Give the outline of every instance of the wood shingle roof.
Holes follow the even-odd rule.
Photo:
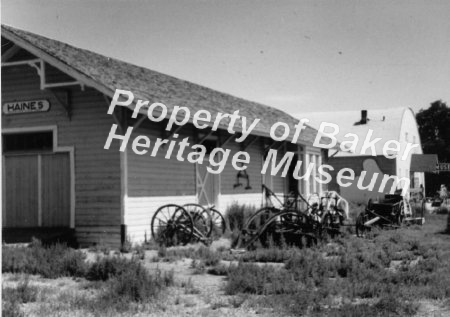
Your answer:
[[[189,108],[192,114],[199,110],[208,110],[214,116],[217,112],[230,113],[239,110],[241,115],[246,117],[249,123],[258,118],[261,120],[252,133],[254,135],[269,136],[270,126],[279,121],[287,123],[291,128],[290,140],[294,132],[294,125],[298,123],[297,119],[282,111],[272,107],[249,101],[196,84],[145,68],[99,54],[29,32],[21,30],[8,26],[2,25],[2,36],[13,42],[61,70],[69,73],[73,77],[97,89],[106,95],[112,98],[116,89],[130,90],[135,96],[135,100],[139,99],[154,102],[163,102],[169,110],[168,117],[174,106],[184,106]],[[298,143],[311,145],[318,131],[309,126],[300,135]],[[220,128],[226,129],[229,119],[224,119]],[[240,120],[235,126],[235,130],[240,131]],[[134,105],[129,107],[134,109]]]

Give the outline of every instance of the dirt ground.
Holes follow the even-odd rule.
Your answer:
[[[158,259],[158,252],[154,250],[146,250],[143,264],[151,271],[172,271],[174,275],[175,285],[168,288],[162,297],[155,303],[141,307],[135,311],[121,312],[120,316],[280,316],[279,312],[256,306],[254,299],[258,296],[248,295],[239,295],[233,296],[225,295],[224,288],[226,277],[211,275],[206,273],[198,274],[192,264],[192,259],[183,258],[166,262]],[[24,304],[23,308],[26,316],[116,316],[117,312],[83,308],[82,300],[95,297],[97,290],[90,285],[87,280],[70,278],[46,279],[36,276],[30,276],[30,285],[38,286],[40,293],[36,302]],[[446,252],[450,252],[450,236],[439,233],[446,227],[447,215],[434,215],[431,221],[427,221],[423,228],[411,232],[431,244],[436,245]],[[450,299],[444,300],[421,300],[417,317],[443,317],[450,316]],[[2,283],[3,287],[16,286],[23,276],[9,273],[3,274]],[[227,239],[214,243],[212,248],[228,249],[229,245]],[[84,249],[88,261],[92,261],[102,254]],[[268,265],[283,266],[281,262]],[[233,265],[231,262],[221,261],[227,265]],[[131,254],[124,254],[125,257],[131,257]],[[200,245],[187,247],[198,247]]]

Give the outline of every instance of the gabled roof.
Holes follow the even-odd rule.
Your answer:
[[[87,85],[95,88],[111,98],[117,88],[132,91],[136,99],[147,100],[151,102],[163,102],[169,110],[168,115],[169,117],[174,106],[184,106],[189,108],[191,112],[191,118],[197,110],[208,110],[214,117],[217,112],[232,113],[238,109],[241,116],[245,116],[250,123],[257,118],[261,120],[251,134],[269,137],[270,126],[279,121],[287,123],[291,128],[290,140],[294,134],[293,127],[299,121],[288,114],[275,108],[246,100],[148,69],[82,49],[54,40],[8,26],[2,25],[2,36],[13,42],[57,68]],[[315,129],[308,127],[299,135],[298,143],[307,144],[312,144],[317,133]],[[229,120],[223,119],[220,128],[226,129]],[[240,121],[235,125],[236,131],[241,131]],[[134,110],[134,103],[130,108]]]
[[[353,140],[345,137],[346,133],[352,133],[357,135],[359,142],[355,153],[341,152],[336,156],[356,155],[360,155],[363,142],[368,134],[369,130],[373,130],[371,141],[375,138],[381,138],[382,140],[375,144],[375,150],[377,155],[383,155],[382,149],[385,143],[390,140],[395,140],[399,141],[403,117],[408,110],[414,115],[411,109],[405,107],[403,108],[377,109],[369,109],[367,115],[368,121],[364,124],[358,124],[361,119],[361,111],[357,110],[347,111],[316,112],[308,113],[293,114],[297,119],[306,118],[310,120],[308,124],[317,129],[322,122],[326,122],[336,124],[339,128],[339,132],[336,137],[339,142],[348,141]]]

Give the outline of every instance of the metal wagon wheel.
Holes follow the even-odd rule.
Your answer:
[[[203,209],[205,210],[200,213],[200,217],[210,219],[210,224],[209,230],[207,234],[207,236],[212,238],[213,240],[219,238],[225,233],[227,229],[227,225],[226,221],[221,212],[213,208],[205,208]]]
[[[240,244],[248,245],[248,241],[254,240],[253,238],[259,234],[260,228],[264,225],[266,221],[274,215],[280,213],[281,210],[273,207],[263,207],[254,213],[247,221],[242,228],[239,240],[240,240]]]
[[[194,229],[194,224],[192,219],[187,210],[178,205],[172,204],[161,206],[155,213],[151,222],[151,230],[153,239],[159,244],[169,246],[177,245],[181,244],[184,245],[188,243],[192,240]]]
[[[269,238],[274,238],[278,240],[284,239],[288,244],[292,243],[301,244],[305,243],[309,246],[314,243],[317,243],[317,237],[314,224],[313,224],[308,216],[300,212],[290,211],[283,211],[273,215],[265,221],[265,222],[259,229],[246,243],[246,247],[251,247],[258,239],[264,245],[266,245]]]
[[[208,214],[205,214],[206,210],[202,205],[196,204],[194,203],[184,204],[183,206],[189,213],[193,221],[195,230],[198,235],[208,237],[211,230],[212,222],[211,216],[210,218]]]

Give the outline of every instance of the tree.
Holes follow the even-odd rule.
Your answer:
[[[440,162],[450,162],[450,107],[440,100],[439,100],[432,103],[428,109],[421,109],[417,114],[416,118],[419,128],[419,132],[421,139],[423,150],[425,154],[437,154]]]
[[[419,128],[419,132],[421,139],[422,146],[424,154],[437,154],[439,162],[450,162],[450,107],[440,100],[439,100],[432,103],[428,109],[421,109],[416,116],[416,118]],[[446,172],[440,174],[428,173],[426,175],[426,182],[427,196],[435,196],[439,188],[440,184],[450,185],[450,173]]]

